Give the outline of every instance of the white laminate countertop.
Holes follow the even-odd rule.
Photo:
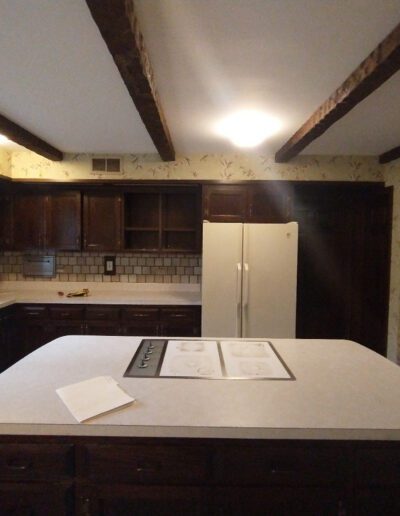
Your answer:
[[[355,342],[343,340],[270,339],[278,352],[296,377],[295,381],[175,379],[167,378],[123,378],[124,373],[141,340],[136,337],[67,336],[57,339],[30,354],[0,375],[0,434],[129,436],[287,439],[365,439],[400,440],[400,367]],[[122,388],[137,400],[133,405],[93,419],[89,423],[78,424],[55,392],[57,388],[100,375],[109,375],[119,382]]]
[[[175,305],[201,305],[200,284],[163,284],[125,283],[117,282],[113,283],[87,282],[83,283],[75,282],[56,282],[50,281],[16,282],[0,282],[0,309],[15,303],[45,303],[78,304],[102,304]],[[67,293],[78,290],[88,287],[90,294],[86,297],[66,297]],[[57,292],[64,292],[65,296],[59,296]]]

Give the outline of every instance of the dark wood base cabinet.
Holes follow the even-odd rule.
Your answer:
[[[21,304],[0,310],[0,372],[41,346],[59,337],[70,335],[101,335],[154,336],[199,337],[201,330],[201,307],[190,305],[186,306],[178,305],[159,306],[129,305],[100,305],[40,304]]]
[[[106,516],[155,515],[260,515],[282,516],[301,515],[370,516],[399,514],[400,468],[400,443],[393,442],[297,441],[273,441],[226,439],[193,439],[1,436],[0,441],[0,515],[52,515]],[[380,462],[376,470],[374,460]],[[366,462],[372,466],[363,469]]]

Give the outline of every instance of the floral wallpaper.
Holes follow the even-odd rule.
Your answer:
[[[282,180],[338,180],[361,181],[383,181],[382,171],[375,158],[349,156],[341,157],[301,156],[287,164],[275,164],[273,157],[247,153],[227,155],[206,154],[187,157],[179,157],[175,162],[160,162],[156,155],[138,155],[104,156],[85,154],[67,154],[62,162],[53,162],[31,152],[26,152],[13,152],[11,163],[12,178],[28,179],[32,178],[49,179],[64,181],[73,180],[92,179],[177,180],[236,180],[267,179]],[[121,161],[121,173],[110,172],[96,173],[91,171],[91,161],[92,157],[119,157]]]
[[[11,176],[11,153],[0,148],[0,176],[4,176],[9,177]]]
[[[286,164],[275,164],[273,157],[250,153],[225,155],[211,154],[198,155],[187,157],[179,157],[173,162],[160,162],[157,155],[124,155],[120,156],[108,155],[103,156],[88,154],[67,154],[62,162],[53,162],[28,151],[12,152],[10,165],[9,158],[0,154],[0,173],[10,175],[16,179],[87,180],[121,179],[142,180],[219,180],[234,181],[243,180],[311,180],[342,181],[382,181],[394,186],[394,201],[390,300],[388,348],[388,358],[400,362],[400,164],[379,165],[377,159],[371,156],[300,156]],[[94,173],[91,169],[91,161],[92,157],[119,157],[121,161],[121,173]]]

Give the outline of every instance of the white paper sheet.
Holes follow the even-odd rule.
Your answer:
[[[291,377],[273,350],[268,342],[262,341],[257,342],[253,341],[220,341],[226,372],[228,377],[241,378],[261,378],[286,379]]]
[[[80,422],[85,421],[93,417],[127,405],[135,400],[123,391],[115,380],[109,376],[100,376],[56,389],[56,392],[75,418]]]
[[[160,373],[160,376],[187,377],[222,378],[222,373],[218,349],[216,341],[199,341],[169,340]]]

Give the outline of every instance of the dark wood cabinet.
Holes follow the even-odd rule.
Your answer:
[[[296,336],[300,338],[345,338],[354,340],[382,354],[386,354],[389,288],[392,194],[391,189],[380,186],[352,186],[342,185],[298,184],[295,189],[293,219],[299,223],[298,282],[297,293],[297,327]]]
[[[14,249],[20,251],[42,249],[45,247],[45,231],[46,227],[45,220],[45,195],[23,192],[19,192],[14,198],[13,212],[13,217],[16,222],[16,226],[14,232]]]
[[[84,193],[83,214],[84,238],[83,247],[85,251],[116,251],[121,250],[122,206],[122,194],[108,191],[103,192],[97,191],[93,191]]]
[[[394,469],[393,455],[399,459],[399,442],[332,441],[180,438],[67,437],[27,436],[0,436],[0,511],[1,515],[30,514],[44,516],[48,514],[105,515],[158,514],[171,516],[177,514],[211,515],[270,515],[294,516],[299,514],[373,516],[377,514],[397,515],[399,510],[400,473],[398,467]],[[369,457],[373,459],[366,476],[363,469]],[[387,477],[379,473],[380,469],[391,474]]]
[[[96,305],[44,304],[20,304],[16,308],[10,307],[2,316],[0,311],[0,343],[2,347],[0,358],[3,368],[14,363],[36,349],[56,338],[71,335],[108,335],[145,336],[162,336],[185,337],[199,336],[201,327],[201,307],[197,306],[117,305]],[[13,319],[6,319],[6,313],[13,314]],[[15,323],[14,317],[18,318],[18,327]]]
[[[55,516],[73,516],[74,498],[73,486],[68,483],[42,483],[38,482],[24,483],[14,483],[0,482],[0,514],[3,516]]]
[[[239,185],[221,185],[217,184],[203,186],[203,219],[214,222],[284,223],[290,221],[293,196],[292,192],[292,188],[289,183],[281,181],[266,181],[253,184]]]
[[[54,192],[47,196],[46,233],[46,247],[50,249],[65,251],[79,251],[81,248],[81,196],[80,192],[74,191],[62,191],[58,192]]]
[[[87,485],[78,488],[77,514],[81,515],[100,516],[110,515],[126,516],[130,515],[141,516],[155,515],[160,516],[191,515],[196,516],[211,514],[205,509],[208,504],[211,508],[208,494],[209,490],[195,487],[157,486],[142,486],[112,483],[99,485]]]
[[[6,193],[0,192],[0,218],[1,222],[0,227],[0,251],[7,251],[13,249],[13,198],[10,193]]]
[[[200,336],[200,307],[165,307],[161,309],[160,320],[160,335],[167,336]]]
[[[65,515],[72,514],[74,503],[74,493],[71,479],[74,475],[74,449],[73,444],[43,443],[13,443],[8,441],[0,444],[0,515],[37,515],[44,516],[56,514]]]
[[[200,196],[198,187],[160,188],[141,188],[125,194],[124,199],[124,250],[158,252],[171,252],[175,253],[184,252],[198,252],[200,248],[200,236],[201,232],[200,215]]]
[[[147,307],[145,306],[141,307],[135,306],[133,307],[124,307],[122,314],[122,321],[121,334],[131,336],[137,335],[148,336],[156,336],[160,335],[159,307]]]
[[[301,338],[342,338],[354,340],[382,354],[386,355],[388,314],[392,207],[393,190],[380,183],[370,183],[261,181],[248,184],[208,184],[203,187],[203,217],[212,222],[273,223],[298,222],[299,228],[297,303],[297,320],[296,337]]]
[[[30,192],[19,192],[14,195],[13,208],[13,218],[16,222],[14,233],[14,249],[21,251],[29,250],[72,251],[81,249],[81,194],[76,191],[65,191],[46,193],[35,193]]]
[[[203,187],[203,219],[213,222],[246,222],[248,211],[248,191],[247,186],[233,185],[207,185]]]
[[[10,306],[11,307],[6,307],[0,310],[0,373],[14,363],[19,358],[15,356],[16,336],[16,319],[14,307]]]

